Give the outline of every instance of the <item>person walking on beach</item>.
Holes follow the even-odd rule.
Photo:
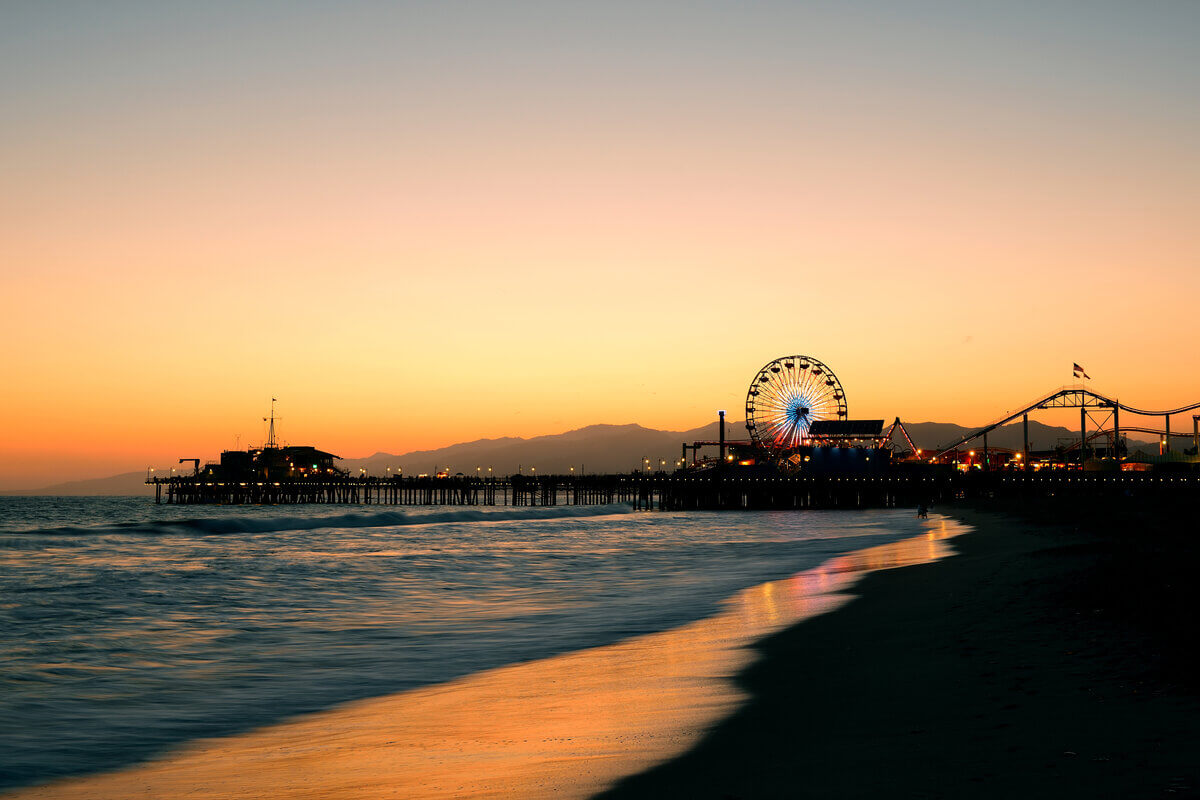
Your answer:
[[[919,503],[916,515],[918,519],[928,519],[928,508],[926,503],[923,501]]]

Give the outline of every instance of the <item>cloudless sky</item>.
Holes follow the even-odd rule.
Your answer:
[[[259,441],[270,397],[279,397],[283,436],[349,456],[427,448],[483,437],[553,433],[601,421],[685,430],[708,422],[719,407],[737,417],[754,371],[774,357],[801,352],[826,361],[843,380],[852,417],[981,423],[1071,378],[1071,362],[1083,363],[1099,388],[1139,407],[1171,407],[1199,399],[1197,307],[1200,303],[1200,49],[1200,4],[1193,2],[876,2],[3,3],[0,7],[0,333],[4,340],[0,489],[137,469]]]

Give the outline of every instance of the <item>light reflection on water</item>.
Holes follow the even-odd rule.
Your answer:
[[[338,526],[322,528],[316,511],[279,519],[280,509],[208,510],[196,526],[177,516],[148,522],[144,501],[129,510],[133,531],[112,525],[120,510],[107,498],[96,522],[80,502],[75,516],[58,509],[48,516],[69,529],[32,532],[0,498],[0,605],[0,787],[120,766],[198,737],[223,736],[342,703],[429,686],[512,664],[603,645],[694,622],[742,589],[810,568],[840,553],[924,531],[910,512],[691,514],[633,514],[624,509],[593,509],[583,516],[554,516],[571,510],[538,509],[456,519],[451,512],[333,514]],[[803,598],[826,588],[846,563],[808,587],[775,587],[756,615],[783,620],[792,612],[769,612],[792,590]]]
[[[353,703],[232,738],[195,743],[159,761],[123,771],[17,793],[13,798],[126,798],[139,791],[153,795],[221,799],[273,797],[370,800],[385,797],[428,798],[584,798],[619,779],[686,750],[716,719],[728,714],[743,697],[728,679],[751,659],[748,644],[797,621],[836,607],[848,598],[844,593],[862,573],[936,560],[950,552],[944,540],[963,531],[956,524],[934,518],[923,535],[840,556],[794,576],[748,588],[722,603],[719,614],[671,629],[558,656],[489,670],[440,685]]]

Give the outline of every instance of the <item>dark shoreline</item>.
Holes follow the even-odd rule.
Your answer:
[[[953,541],[957,555],[941,562],[870,574],[854,589],[858,599],[835,612],[811,619],[757,644],[762,658],[737,677],[752,700],[681,757],[620,783],[599,797],[823,798],[876,797],[980,798],[1200,796],[1200,681],[1195,613],[1200,595],[1193,577],[1200,545],[1189,511],[1183,504],[1144,510],[1118,498],[1084,510],[1043,503],[981,504],[939,509],[977,529]]]

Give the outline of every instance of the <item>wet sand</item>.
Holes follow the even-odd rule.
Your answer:
[[[692,798],[1144,798],[1200,795],[1200,651],[1197,624],[1200,596],[1194,575],[1200,548],[1192,509],[1132,509],[1115,500],[1111,507],[1087,510],[1013,505],[1002,514],[960,509],[951,513],[978,529],[954,542],[960,554],[940,562],[869,575],[853,590],[861,597],[830,614],[813,618],[758,643],[761,658],[738,677],[751,700],[680,758],[621,782],[603,798],[687,797]]]
[[[755,658],[749,645],[767,635],[841,605],[847,589],[866,572],[929,562],[949,553],[945,540],[963,530],[951,521],[931,519],[925,535],[835,558],[815,569],[746,590],[725,604],[721,614],[679,628],[631,639],[617,644],[492,670],[441,685],[353,703],[233,737],[194,742],[147,763],[104,774],[69,779],[7,793],[4,798],[120,798],[309,798],[322,800],[388,798],[583,798],[690,749],[715,722],[733,712],[747,697],[731,680]]]

